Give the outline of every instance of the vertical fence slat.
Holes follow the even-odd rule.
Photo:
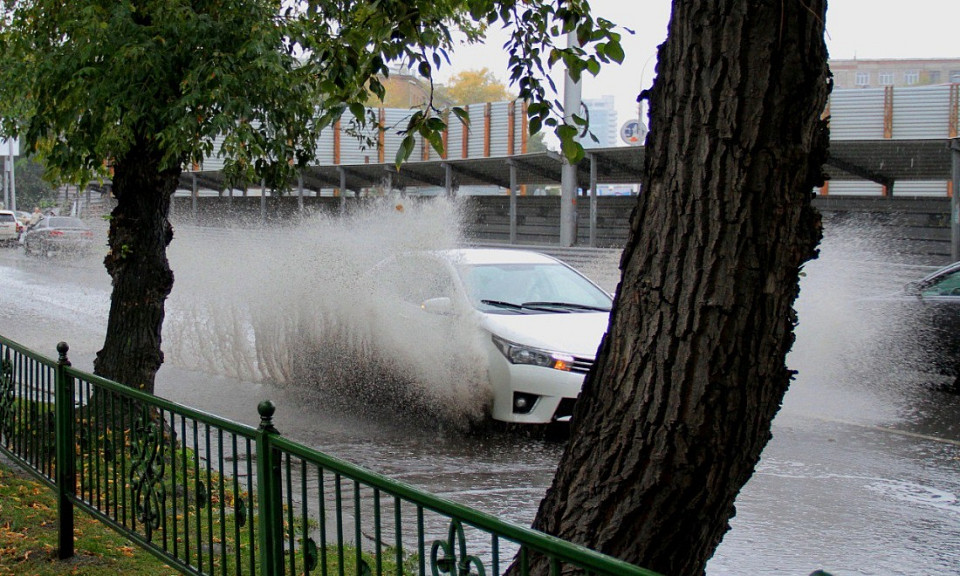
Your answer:
[[[343,533],[342,500],[341,477],[339,473],[334,474],[336,528],[337,542],[338,576],[345,576],[344,560]]]
[[[290,570],[290,574],[296,574],[296,563],[295,542],[296,532],[294,524],[294,507],[292,481],[292,459],[289,453],[284,455],[285,467],[286,491],[287,527],[286,531],[288,543]]]
[[[221,564],[221,574],[228,574],[228,563],[225,508],[226,504],[226,492],[224,482],[225,469],[224,468],[223,445],[223,430],[218,428],[217,432],[218,458],[218,484],[219,506],[220,538]]]
[[[241,509],[244,501],[241,496],[239,480],[239,458],[237,438],[237,433],[231,433],[232,463],[232,480],[234,525],[234,557],[235,571],[238,576],[242,573],[241,552],[241,523],[239,519],[242,513]]]
[[[303,558],[303,574],[309,575],[311,571],[309,555],[307,545],[309,534],[309,519],[307,489],[307,462],[301,458],[300,463],[300,474],[301,480],[300,484],[301,504],[301,521],[302,525],[301,554]]]
[[[204,424],[205,452],[205,459],[206,496],[205,500],[207,511],[207,520],[206,524],[207,532],[207,537],[208,573],[213,575],[215,558],[214,533],[213,500],[211,496],[213,492],[211,440],[209,424]]]
[[[320,558],[321,574],[327,575],[327,537],[326,514],[327,509],[325,495],[325,480],[323,467],[317,464],[318,486],[319,517],[320,539],[319,547],[320,551]]]
[[[199,437],[198,422],[193,419],[192,424],[193,454],[192,463],[194,479],[194,491],[193,502],[195,505],[195,514],[196,546],[196,567],[203,567],[203,549],[202,508],[201,504],[202,500],[203,488],[201,484],[202,473],[200,467]]]
[[[394,496],[394,521],[395,531],[395,560],[397,567],[396,572],[398,576],[402,576],[403,572],[403,556],[402,533],[401,526],[402,522],[402,502],[400,498]]]
[[[246,447],[247,497],[248,512],[247,516],[248,532],[250,544],[249,567],[249,573],[252,575],[256,573],[257,559],[257,548],[258,536],[255,532],[255,490],[253,484],[254,473],[252,460],[250,456],[254,453],[254,449],[251,439],[247,437],[246,442]]]

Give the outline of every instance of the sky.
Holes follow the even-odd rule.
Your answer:
[[[960,58],[960,3],[956,0],[911,0],[907,2],[877,2],[873,0],[829,0],[826,24],[827,31],[826,40],[830,57],[839,59],[932,58]],[[633,35],[623,32],[622,42],[626,58],[621,66],[608,66],[596,77],[585,77],[582,86],[582,98],[595,98],[605,95],[614,95],[620,124],[637,116],[636,96],[643,89],[649,87],[655,74],[657,46],[665,40],[671,5],[670,0],[591,0],[592,13],[635,31]],[[492,30],[484,46],[460,46],[451,58],[453,65],[441,70],[438,76],[441,82],[460,71],[487,67],[504,83],[508,83],[507,56],[501,47],[508,36],[499,30]],[[563,85],[562,73],[558,72],[554,79],[559,87]]]

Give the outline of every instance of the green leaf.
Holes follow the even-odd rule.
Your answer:
[[[355,102],[349,104],[349,109],[352,114],[358,121],[362,121],[365,116],[366,108],[362,104]]]
[[[618,40],[610,40],[606,45],[605,52],[606,56],[611,60],[619,64],[624,60],[624,51]]]
[[[459,107],[452,107],[451,110],[464,125],[469,126],[470,124],[470,120],[468,111],[463,108]]]
[[[565,139],[561,138],[561,152],[563,156],[567,158],[569,162],[576,164],[583,159],[585,155],[584,149],[580,143],[572,139]]]
[[[573,140],[576,136],[578,134],[578,130],[574,127],[566,124],[564,124],[557,127],[555,132],[562,142],[566,140]]]
[[[600,64],[594,59],[590,59],[587,63],[587,70],[592,74],[590,75],[596,76],[600,71]]]
[[[415,146],[415,139],[413,134],[409,133],[402,141],[397,151],[395,161],[397,167],[398,167],[411,156],[412,153]]]
[[[437,132],[431,132],[427,137],[430,144],[433,149],[442,157],[445,154],[443,138],[441,133]]]
[[[432,73],[430,64],[425,61],[421,61],[418,67],[418,70],[421,76],[425,78],[430,78]]]

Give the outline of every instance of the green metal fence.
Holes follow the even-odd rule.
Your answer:
[[[269,402],[259,404],[261,423],[256,429],[156,397],[70,367],[67,344],[59,343],[56,362],[0,336],[0,450],[58,493],[59,557],[74,555],[73,508],[83,509],[183,573],[211,575],[433,575],[447,574],[461,576],[512,573],[587,574],[617,576],[654,575],[646,570],[527,528],[517,526],[363,469],[283,438],[273,425],[274,406]]]

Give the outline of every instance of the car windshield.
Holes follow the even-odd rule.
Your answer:
[[[926,296],[956,296],[960,295],[960,269],[938,277],[926,284],[921,286],[921,295]]]
[[[564,265],[556,263],[511,264],[484,264],[459,266],[458,270],[473,306],[484,312],[567,312],[610,311],[611,297],[581,275]]]
[[[86,224],[82,221],[76,218],[70,217],[60,217],[52,216],[46,218],[46,226],[50,228],[83,229],[87,228]]]

